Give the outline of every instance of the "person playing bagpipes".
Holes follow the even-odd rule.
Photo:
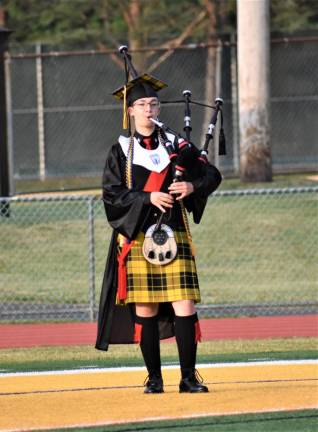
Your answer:
[[[160,111],[158,93],[167,84],[147,74],[138,76],[131,63],[126,46],[121,51],[125,58],[126,72],[126,84],[112,94],[123,103],[124,125],[130,132],[128,137],[120,136],[108,153],[103,176],[103,200],[107,219],[113,230],[102,287],[100,300],[96,348],[107,351],[109,344],[120,344],[139,343],[148,373],[144,393],[162,393],[164,389],[161,370],[160,349],[160,340],[175,336],[180,360],[181,376],[179,391],[189,393],[209,392],[195,368],[197,345],[201,338],[200,326],[195,306],[201,300],[193,245],[186,213],[191,213],[195,224],[200,222],[209,196],[221,183],[221,175],[217,168],[200,158],[200,152],[194,145],[175,135],[158,128],[153,121],[158,118]],[[129,71],[134,79],[128,80]]]

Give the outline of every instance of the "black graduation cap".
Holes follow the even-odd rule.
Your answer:
[[[131,80],[127,81],[125,85],[119,88],[112,93],[114,97],[118,100],[123,100],[123,128],[126,129],[128,128],[128,124],[127,107],[132,105],[135,101],[141,98],[148,97],[157,97],[157,92],[166,87],[167,87],[167,84],[160,80],[146,73],[137,76]]]
[[[132,63],[130,54],[128,54],[128,48],[125,44],[119,47],[119,51],[124,58],[125,70],[125,84],[113,92],[114,97],[119,100],[123,100],[123,128],[128,129],[128,123],[127,106],[131,106],[138,99],[146,97],[157,97],[157,92],[168,85],[164,83],[164,82],[146,73],[139,75]],[[132,79],[128,80],[130,74]]]
[[[143,97],[157,97],[157,92],[163,88],[167,87],[167,84],[160,80],[146,73],[143,74],[129,81],[123,86],[113,92],[114,97],[119,100],[123,100],[125,96],[125,90],[126,92],[126,98],[128,105],[132,104],[136,100]]]

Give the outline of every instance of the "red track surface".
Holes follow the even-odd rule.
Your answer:
[[[318,337],[318,315],[298,315],[296,316],[286,316],[243,318],[204,319],[200,320],[203,338],[203,341],[214,340],[256,339],[277,338],[302,337]],[[0,348],[17,348],[43,346],[86,345],[94,345],[96,333],[96,323],[56,323],[52,324],[14,324],[0,325]]]

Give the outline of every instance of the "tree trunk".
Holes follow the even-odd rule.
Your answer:
[[[0,27],[4,28],[5,26],[6,28],[6,15],[5,8],[2,6],[0,6]]]
[[[200,25],[203,20],[205,19],[206,15],[206,11],[201,11],[196,17],[193,21],[186,26],[183,31],[178,37],[171,40],[163,45],[163,48],[167,48],[166,52],[157,58],[155,62],[151,64],[148,68],[148,72],[152,73],[151,72],[156,69],[159,65],[165,61],[174,53],[175,49],[179,47],[185,40],[186,38],[190,36],[195,28]],[[151,51],[146,55],[146,59],[149,54],[152,54]]]
[[[238,74],[239,96],[240,152],[240,177],[243,182],[263,182],[272,180],[271,154],[269,142],[270,138],[269,113],[270,100],[269,81],[269,50],[270,46],[269,35],[269,0],[260,0],[256,2],[248,0],[237,0],[238,28]]]
[[[140,49],[144,45],[142,27],[142,8],[140,0],[129,0],[128,8],[125,10],[124,17],[128,26],[128,40],[129,48],[131,51]],[[141,52],[137,52],[133,54],[133,62],[134,66],[139,74],[143,73],[145,68],[145,55]]]

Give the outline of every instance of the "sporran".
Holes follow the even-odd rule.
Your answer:
[[[177,245],[173,231],[168,225],[159,223],[161,224],[155,224],[150,226],[146,232],[142,250],[145,259],[152,264],[157,265],[165,265],[173,261],[177,254]]]

